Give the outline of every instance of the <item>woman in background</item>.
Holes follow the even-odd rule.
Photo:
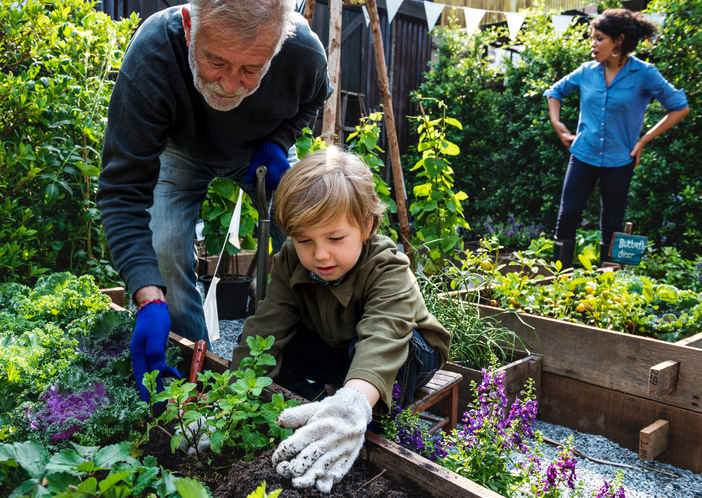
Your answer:
[[[646,144],[681,121],[690,112],[684,91],[675,89],[652,64],[642,61],[631,55],[641,40],[652,38],[657,29],[656,24],[646,19],[641,13],[622,9],[609,9],[590,22],[591,50],[593,61],[587,62],[545,91],[552,125],[562,143],[570,150],[571,155],[564,182],[556,228],[556,239],[554,245],[554,261],[561,261],[565,267],[571,265],[575,247],[575,237],[587,199],[599,178],[601,195],[601,229],[600,262],[611,260],[607,257],[613,232],[622,231],[630,183]],[[577,88],[580,92],[580,113],[576,136],[560,121],[561,100]],[[653,98],[669,111],[657,124],[640,137],[646,109]]]

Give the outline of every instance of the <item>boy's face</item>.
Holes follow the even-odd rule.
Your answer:
[[[307,228],[299,235],[292,237],[297,254],[303,266],[324,280],[329,281],[335,281],[354,267],[360,256],[364,242],[369,238],[372,227],[372,220],[363,228],[356,226],[350,222],[347,216],[324,225]]]

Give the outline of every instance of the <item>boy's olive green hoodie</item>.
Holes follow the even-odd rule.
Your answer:
[[[392,401],[392,389],[396,375],[407,357],[412,330],[416,328],[428,345],[440,351],[442,367],[448,359],[450,335],[427,309],[409,265],[409,261],[392,240],[382,235],[374,235],[365,244],[357,263],[338,285],[328,285],[312,278],[309,271],[300,263],[292,242],[289,238],[275,257],[265,299],[259,303],[257,313],[246,321],[240,343],[233,353],[232,368],[236,370],[243,358],[249,355],[246,337],[274,335],[275,341],[271,352],[278,362],[268,374],[274,378],[285,360],[283,350],[300,325],[319,334],[324,341],[333,347],[348,347],[357,333],[356,352],[346,379],[362,379],[374,385],[380,393],[380,401],[374,410],[376,414],[387,414]]]

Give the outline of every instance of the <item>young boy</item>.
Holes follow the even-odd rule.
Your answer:
[[[402,391],[402,405],[411,404],[415,390],[425,385],[447,360],[450,336],[440,323],[428,312],[406,258],[391,239],[375,233],[385,207],[375,193],[372,172],[357,156],[330,146],[304,158],[283,177],[276,192],[276,223],[289,238],[275,257],[266,297],[259,305],[256,314],[247,320],[238,347],[233,351],[232,368],[236,369],[249,352],[245,339],[250,336],[275,336],[272,353],[278,362],[269,373],[278,385],[316,402],[285,410],[277,420],[281,426],[299,430],[279,445],[272,458],[279,474],[291,478],[295,487],[316,487],[325,493],[346,474],[358,455],[371,414],[382,415],[388,413],[391,405],[393,383],[397,380]],[[333,395],[326,397],[326,386],[343,386]]]

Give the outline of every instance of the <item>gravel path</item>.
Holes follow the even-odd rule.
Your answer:
[[[638,454],[622,447],[602,436],[589,435],[560,426],[537,420],[536,426],[543,436],[562,443],[568,436],[573,435],[575,449],[588,457],[637,467],[637,469],[623,468],[595,463],[583,458],[577,458],[576,473],[578,480],[583,480],[585,496],[589,497],[592,491],[598,492],[605,479],[610,483],[619,470],[623,470],[626,498],[702,498],[702,476],[673,466],[655,461],[645,462],[638,459]],[[541,461],[544,466],[556,458],[559,450],[548,444],[541,448],[545,457]],[[654,470],[643,469],[647,467]]]
[[[575,449],[589,457],[638,467],[635,469],[623,468],[626,498],[702,498],[702,475],[697,474],[655,461],[647,462],[640,461],[637,454],[601,436],[590,435],[537,420],[537,428],[546,437],[560,443],[573,434]],[[611,482],[620,467],[598,464],[579,457],[576,467],[577,480],[583,480],[585,497],[591,496],[592,492],[597,492],[605,480]],[[224,358],[229,359],[238,342],[245,320],[220,320],[220,339],[211,344],[211,351]],[[556,458],[559,449],[545,444],[542,448],[545,457],[541,460],[544,466]],[[643,469],[644,466],[655,470]]]

